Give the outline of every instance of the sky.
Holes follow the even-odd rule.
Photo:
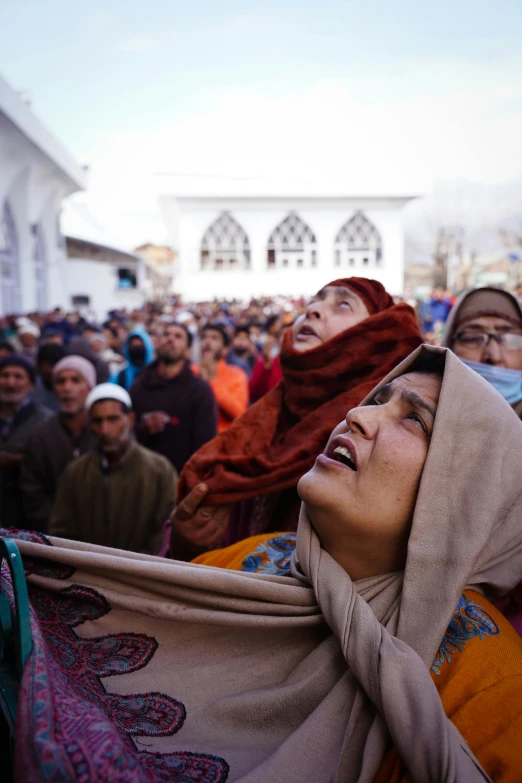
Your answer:
[[[480,183],[502,183],[522,177],[522,2],[518,0],[440,0],[433,2],[414,0],[314,0],[265,0],[261,3],[232,0],[139,0],[2,0],[0,7],[0,72],[15,90],[31,90],[33,111],[82,164],[90,165],[88,193],[82,197],[114,238],[129,248],[145,241],[165,241],[168,236],[157,204],[165,173],[235,181],[240,193],[242,180],[253,179],[266,186],[342,191],[346,193],[427,193],[437,181],[462,179]]]

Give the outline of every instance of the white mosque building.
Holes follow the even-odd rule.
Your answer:
[[[38,311],[45,312],[56,306],[69,310],[84,308],[94,311],[100,320],[110,308],[142,306],[145,297],[141,284],[143,260],[109,239],[77,196],[69,197],[87,186],[87,173],[33,113],[27,100],[18,94],[0,77],[0,315]]]
[[[354,275],[377,279],[394,295],[403,294],[404,244],[401,210],[413,196],[360,196],[303,194],[290,196],[251,192],[257,186],[240,188],[244,192],[231,195],[200,193],[197,184],[186,187],[175,181],[170,184],[170,191],[160,197],[160,203],[170,236],[170,242],[177,254],[175,289],[187,301],[202,301],[223,298],[246,300],[252,297],[267,295],[311,295],[330,279]]]

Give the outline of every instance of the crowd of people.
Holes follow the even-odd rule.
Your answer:
[[[217,544],[231,544],[267,530],[296,530],[300,503],[295,486],[344,411],[362,399],[376,381],[388,373],[420,343],[447,345],[503,394],[506,400],[522,413],[522,350],[518,349],[522,320],[517,298],[494,288],[471,293],[461,302],[439,287],[417,304],[416,314],[407,303],[392,298],[376,282],[353,278],[328,285],[310,301],[282,297],[253,300],[248,304],[220,302],[183,305],[177,300],[129,312],[114,309],[101,324],[92,313],[54,311],[2,318],[0,352],[0,518],[4,527],[26,528],[103,545],[156,554],[163,529],[162,553],[190,560]],[[139,525],[131,530],[120,521],[139,507]],[[185,519],[187,506],[192,507],[195,497],[201,507]],[[176,505],[176,488],[181,474],[178,509],[164,527]]]
[[[522,762],[517,733],[521,732],[522,636],[522,495],[518,467],[522,409],[522,311],[516,296],[497,288],[479,288],[456,298],[440,288],[416,304],[393,299],[378,281],[353,277],[330,281],[309,300],[280,297],[237,302],[149,304],[133,313],[114,309],[101,324],[89,313],[55,311],[3,318],[0,351],[0,520],[4,528],[23,528],[78,542],[214,567],[191,585],[185,569],[170,573],[186,606],[210,604],[250,617],[249,628],[265,629],[288,668],[287,653],[294,662],[285,687],[295,708],[277,728],[252,727],[252,757],[244,757],[242,745],[227,736],[224,751],[251,780],[359,781],[459,780],[517,781]],[[323,634],[286,647],[267,618],[286,612],[298,618],[316,600],[336,644]],[[260,636],[246,652],[271,699],[275,697],[282,671],[263,646]],[[224,679],[206,686],[213,706],[232,693]],[[282,577],[314,591],[301,605]],[[307,728],[322,735],[322,748],[303,749]],[[232,589],[222,572],[241,571],[245,580]],[[241,726],[241,709],[235,714],[227,701],[226,721]],[[274,583],[245,579],[252,574],[279,577]],[[204,729],[194,727],[190,743],[200,742]],[[202,684],[196,688],[201,699],[208,699]],[[225,641],[212,637],[225,654]]]

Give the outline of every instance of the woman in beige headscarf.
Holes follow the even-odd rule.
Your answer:
[[[53,547],[20,540],[20,549],[30,569],[31,598],[39,621],[32,622],[35,647],[23,674],[16,739],[16,778],[22,780],[75,779],[75,765],[81,765],[83,780],[135,781],[149,779],[186,779],[216,783],[365,783],[403,780],[406,774],[419,783],[472,783],[492,778],[498,783],[517,783],[521,767],[522,642],[487,600],[508,590],[522,575],[521,423],[496,392],[448,351],[422,348],[400,365],[333,433],[326,448],[298,486],[304,501],[291,577],[240,573],[51,539]]]

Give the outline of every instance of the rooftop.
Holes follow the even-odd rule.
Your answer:
[[[73,190],[84,189],[87,183],[87,176],[86,172],[75,159],[45,126],[38,119],[27,104],[7,83],[0,75],[0,112],[38,149],[69,179]]]

